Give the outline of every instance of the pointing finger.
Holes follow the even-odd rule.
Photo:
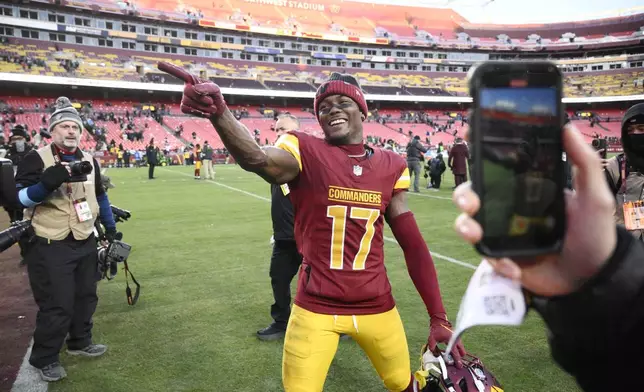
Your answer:
[[[183,81],[190,84],[195,84],[199,83],[199,79],[185,70],[170,63],[166,62],[159,62],[157,66],[159,70],[174,76]]]

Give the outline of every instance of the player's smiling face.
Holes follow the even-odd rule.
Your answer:
[[[327,141],[334,144],[358,144],[362,142],[362,114],[357,103],[345,95],[332,95],[325,98],[318,107],[319,123],[324,132]]]

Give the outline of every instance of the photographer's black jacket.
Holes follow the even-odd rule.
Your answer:
[[[423,161],[423,154],[427,152],[427,148],[423,147],[419,140],[415,139],[411,139],[413,140],[409,143],[407,147],[407,161]]]
[[[25,156],[32,150],[32,145],[25,143],[24,151],[18,152],[14,144],[10,144],[7,153],[6,158],[11,160],[14,166],[16,166],[21,163]]]
[[[644,243],[638,241],[625,229],[618,227],[618,243],[614,253],[599,274],[586,283],[576,292],[566,296],[547,298],[533,297],[533,306],[546,322],[549,330],[549,340],[553,357],[558,364],[575,378],[584,391],[644,391],[644,381],[640,375],[644,366]]]
[[[271,184],[271,196],[272,201],[271,206],[271,214],[273,226],[274,238],[277,241],[283,240],[294,241],[294,216],[293,207],[291,202],[284,190],[288,190],[288,185],[277,185]]]

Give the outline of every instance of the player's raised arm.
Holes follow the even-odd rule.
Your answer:
[[[281,184],[291,181],[298,175],[300,168],[298,160],[290,153],[282,149],[274,148],[262,149],[255,141],[245,126],[235,118],[228,108],[218,85],[212,82],[200,79],[184,70],[166,62],[159,62],[158,69],[182,80],[185,84],[181,104],[181,112],[209,119],[220,136],[226,148],[244,170],[256,173],[270,183]]]
[[[428,342],[430,350],[435,351],[437,343],[447,344],[452,334],[451,325],[448,320],[443,304],[434,263],[428,248],[421,234],[414,216],[407,205],[406,192],[398,191],[393,197],[387,209],[385,217],[395,237],[403,251],[409,274],[427,309],[430,319],[430,332]],[[460,359],[466,353],[460,341],[452,351],[452,355],[460,368]],[[394,187],[400,188],[409,186],[409,172],[405,171]]]

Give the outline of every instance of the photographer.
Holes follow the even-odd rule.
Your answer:
[[[14,172],[15,175],[19,163],[23,160],[27,153],[31,151],[32,147],[28,142],[29,137],[24,128],[20,125],[15,125],[10,134],[9,144],[7,152],[6,158],[12,161]],[[20,221],[23,219],[23,210],[5,207],[11,222]],[[23,264],[27,245],[24,237],[19,240],[20,254],[23,259],[20,263]]]
[[[409,143],[407,146],[407,163],[410,175],[414,175],[413,188],[413,192],[419,193],[419,179],[421,171],[422,163],[424,159],[423,154],[427,152],[427,148],[423,147],[420,141],[420,136],[416,135]]]
[[[54,139],[52,144],[28,153],[18,167],[16,181],[20,203],[26,208],[24,217],[31,219],[32,233],[25,259],[32,292],[39,308],[34,335],[33,348],[29,360],[30,364],[37,368],[44,381],[56,381],[65,377],[66,373],[59,361],[59,353],[67,337],[67,352],[71,355],[95,357],[105,354],[107,346],[92,343],[92,318],[97,305],[97,276],[98,266],[97,241],[94,235],[94,226],[97,216],[106,229],[106,237],[111,242],[117,234],[109,200],[102,185],[99,165],[90,154],[83,152],[78,148],[82,129],[81,119],[67,98],[61,96],[56,102],[55,111],[49,120],[49,131]]]
[[[611,191],[615,198],[616,206],[614,213],[614,217],[617,224],[624,226],[639,240],[644,241],[644,230],[636,229],[638,222],[631,222],[634,209],[642,205],[644,198],[644,102],[631,107],[625,114],[622,120],[622,139],[623,153],[604,161],[605,173]],[[640,228],[644,223],[644,217],[640,217]],[[625,216],[629,216],[629,222],[625,222]]]
[[[431,188],[435,190],[439,190],[440,188],[443,173],[446,171],[446,165],[443,158],[442,154],[439,153],[428,163],[429,169],[430,184],[428,184],[428,188]]]
[[[9,146],[6,158],[11,160],[13,164],[15,173],[18,164],[22,161],[28,152],[32,150],[32,146],[28,142],[29,137],[23,126],[19,125],[15,125],[10,134]]]

